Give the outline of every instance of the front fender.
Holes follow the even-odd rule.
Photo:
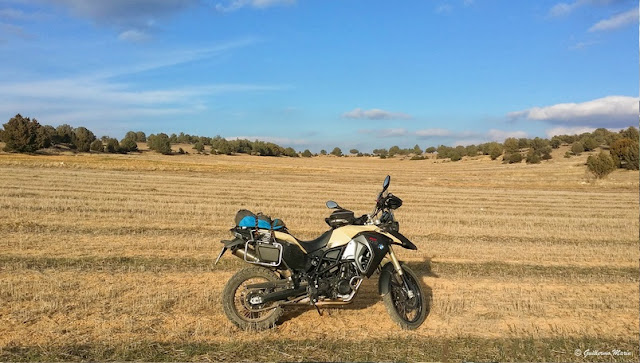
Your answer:
[[[382,267],[378,283],[379,294],[382,296],[386,295],[389,291],[389,283],[393,273],[395,272],[395,268],[391,262],[388,262]]]

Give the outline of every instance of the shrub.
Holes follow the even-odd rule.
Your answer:
[[[599,146],[599,143],[592,137],[587,137],[582,140],[582,143],[585,151],[591,151],[595,149]]]
[[[424,156],[420,155],[415,155],[411,157],[410,160],[425,160],[426,158]]]
[[[298,153],[293,148],[289,147],[285,149],[284,154],[285,156],[294,157],[299,157]]]
[[[611,145],[610,151],[614,164],[618,167],[633,170],[639,170],[639,142],[628,138],[623,138],[618,140]]]
[[[504,146],[506,153],[512,154],[518,152],[519,150],[519,143],[518,139],[514,138],[506,138],[504,142]]]
[[[332,150],[331,154],[339,157],[343,155],[341,149],[339,147],[336,147]]]
[[[98,139],[96,139],[91,143],[90,148],[91,151],[101,152],[105,149],[104,148],[102,141]]]
[[[97,138],[91,131],[84,127],[79,127],[74,130],[75,137],[73,143],[78,150],[84,152],[89,152],[91,143]]]
[[[594,174],[598,178],[603,178],[616,169],[616,166],[613,159],[607,154],[601,151],[597,156],[592,155],[588,157],[587,162],[587,166],[588,170]]]
[[[327,151],[323,149],[320,151],[321,156],[322,155],[327,155]]]
[[[541,162],[541,158],[539,154],[536,152],[532,150],[531,149],[527,155],[526,162],[526,163],[531,164],[538,164]]]
[[[140,131],[136,132],[136,141],[141,142],[146,142],[146,134],[144,132]]]
[[[73,129],[70,125],[66,124],[61,124],[56,129],[56,138],[52,141],[57,144],[57,143],[74,144],[75,140],[75,134]]]
[[[564,158],[570,158],[571,156],[571,154],[568,150],[566,153],[565,151]]]
[[[119,151],[124,153],[134,151],[138,151],[137,143],[136,143],[135,139],[134,139],[130,137],[126,137],[120,142],[119,147],[120,145],[120,149]]]
[[[493,143],[489,148],[489,154],[491,158],[491,160],[495,160],[503,153],[503,149],[501,145],[497,143]]]
[[[108,138],[106,144],[105,150],[109,153],[116,153],[120,152],[120,145],[117,139],[113,138]]]
[[[388,156],[391,157],[392,157],[397,154],[400,153],[401,150],[400,150],[399,146],[393,145],[395,146],[390,147],[388,152]]]
[[[552,159],[552,155],[551,155],[550,151],[545,151],[544,153],[543,151],[542,158],[544,160],[548,160]]]
[[[572,144],[571,151],[574,155],[580,155],[583,151],[584,153],[584,148],[581,142],[577,141]]]
[[[198,151],[200,153],[204,152],[204,145],[201,141],[197,141],[199,142],[196,142],[193,148],[194,149]]]
[[[427,147],[425,151],[425,152],[430,154],[436,152],[436,148],[432,146],[431,147]]]
[[[302,157],[311,157],[312,155],[313,154],[309,151],[311,150],[305,149],[302,153]]]
[[[515,153],[506,154],[502,159],[510,164],[516,163],[520,163],[522,160],[523,159],[521,154],[518,152],[513,152]]]
[[[150,135],[147,139],[147,143],[150,149],[163,154],[167,155],[172,153],[171,147],[168,135],[164,134],[165,133],[161,133],[157,135]]]
[[[557,136],[553,136],[550,142],[550,144],[553,149],[556,149],[560,147],[562,143],[562,139],[561,139]]]
[[[462,156],[461,152],[459,150],[453,149],[449,154],[450,160],[453,161],[457,161],[461,160]]]
[[[183,148],[180,147],[178,151],[178,154],[185,154],[185,150],[184,152]]]
[[[19,114],[10,119],[7,123],[3,125],[4,128],[3,139],[5,143],[5,151],[30,152],[36,151],[39,147],[38,132],[41,127],[36,119],[24,118]]]
[[[356,149],[350,149],[350,154],[357,154],[360,152]]]
[[[387,149],[374,149],[373,152],[374,155],[381,156],[381,157],[384,156],[386,157],[388,154],[388,153]]]

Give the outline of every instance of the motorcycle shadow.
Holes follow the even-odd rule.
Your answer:
[[[378,280],[380,275],[375,273],[369,278],[364,280],[357,293],[350,304],[342,305],[331,305],[319,307],[322,314],[331,315],[331,312],[335,310],[355,311],[369,308],[378,303],[382,303],[382,297],[379,292]],[[431,258],[426,258],[422,260],[414,260],[406,263],[414,272],[419,277],[433,277],[437,278],[440,277],[431,270]],[[296,305],[285,308],[283,315],[277,325],[280,325],[290,320],[298,317],[308,311],[316,310],[313,305]],[[427,298],[427,318],[432,304],[433,296],[432,289],[420,278],[418,282],[420,283]]]

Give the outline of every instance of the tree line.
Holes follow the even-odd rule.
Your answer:
[[[245,139],[227,140],[219,135],[214,137],[196,136],[183,133],[169,135],[162,133],[146,135],[143,131],[129,131],[121,141],[104,135],[99,140],[92,131],[84,127],[74,128],[66,124],[55,127],[48,125],[40,125],[36,119],[25,118],[18,114],[5,123],[0,131],[0,141],[5,142],[5,151],[24,152],[29,153],[55,145],[64,145],[72,149],[84,152],[126,153],[138,151],[138,142],[146,142],[150,149],[163,154],[174,154],[171,144],[191,144],[196,152],[203,153],[207,145],[211,154],[243,154],[267,156],[311,157],[315,155],[307,149],[301,152],[289,147],[283,147],[274,143],[257,140],[252,141]],[[502,156],[503,163],[521,163],[524,159],[527,163],[536,164],[552,158],[551,151],[563,145],[570,145],[570,150],[565,153],[566,158],[599,148],[610,152],[590,157],[586,166],[599,178],[616,168],[638,170],[639,166],[638,128],[630,127],[615,133],[604,128],[577,135],[557,135],[549,139],[539,138],[506,138],[503,143],[495,142],[453,147],[444,145],[426,147],[423,151],[417,143],[413,148],[401,148],[395,145],[387,149],[374,149],[372,154],[362,153],[356,149],[350,149],[349,154],[357,156],[376,156],[383,158],[412,155],[412,160],[424,159],[423,154],[435,154],[438,159],[448,159],[453,162],[458,161],[467,156],[489,155],[493,161]],[[320,151],[321,155],[345,156],[339,147],[335,147],[329,154],[325,149]],[[189,152],[179,148],[178,154]]]

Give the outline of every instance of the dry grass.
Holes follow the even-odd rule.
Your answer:
[[[32,156],[0,153],[0,360],[138,359],[151,360],[304,360],[427,360],[468,359],[573,361],[573,349],[633,350],[634,356],[617,358],[624,361],[638,360],[638,173],[617,170],[604,181],[590,179],[583,165],[587,155],[564,160],[564,150],[556,150],[555,160],[538,165],[504,165],[481,157],[456,163],[366,158],[271,158],[199,155],[163,156],[147,151],[137,155],[68,154]],[[418,252],[399,251],[433,291],[433,306],[427,322],[415,332],[400,332],[388,317],[376,292],[376,280],[365,281],[355,304],[320,316],[312,309],[299,309],[288,312],[283,323],[273,330],[259,334],[237,331],[223,316],[219,295],[225,282],[243,264],[228,255],[219,266],[211,265],[238,209],[246,208],[282,218],[298,237],[310,238],[325,230],[325,200],[332,199],[360,214],[368,211],[386,173],[393,175],[391,191],[405,201],[397,214],[403,232],[418,245]],[[367,342],[367,351],[356,350],[352,341]]]

